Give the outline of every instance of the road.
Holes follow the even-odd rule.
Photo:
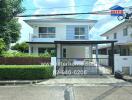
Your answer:
[[[14,86],[0,86],[0,100],[132,100],[132,86],[97,86],[74,86],[70,84],[69,85],[59,86],[54,86],[36,85],[32,85]]]

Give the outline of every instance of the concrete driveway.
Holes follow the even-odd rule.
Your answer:
[[[116,85],[122,84],[126,84],[126,83],[125,81],[120,79],[116,79],[111,75],[101,75],[103,76],[97,75],[88,75],[84,76],[86,75],[79,76],[81,75],[76,76],[78,75],[74,76],[76,75],[71,76],[72,75],[68,76],[58,76],[55,78],[47,80],[43,80],[40,82],[36,84],[41,85],[56,85],[63,84],[67,84],[82,85],[80,84],[84,85],[88,85],[99,84],[118,84]]]
[[[0,86],[0,100],[131,100],[132,96],[132,87],[130,86],[74,86],[70,85],[62,86],[46,86],[42,85],[32,86],[26,85],[28,86]]]

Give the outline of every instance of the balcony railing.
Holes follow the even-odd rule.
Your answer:
[[[51,33],[47,33],[49,34],[32,34],[32,38],[55,38],[55,34]]]

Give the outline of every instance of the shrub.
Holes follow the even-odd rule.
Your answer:
[[[49,65],[29,65],[31,66],[27,65],[0,65],[0,79],[9,80],[13,80],[17,79],[22,80],[26,80],[27,78],[27,80],[42,79],[47,79],[52,77],[53,75],[53,67]]]
[[[41,57],[50,58],[52,56],[50,54],[46,54],[48,53],[38,55],[34,54],[23,53],[15,51],[6,51],[8,52],[3,52],[2,55],[4,57]]]
[[[3,50],[4,52],[5,46],[5,44],[3,39],[1,37],[0,40],[0,55],[1,57]]]

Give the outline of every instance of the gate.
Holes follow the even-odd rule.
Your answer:
[[[57,75],[92,75],[96,74],[94,75],[99,74],[111,74],[111,67],[108,66],[109,64],[108,58],[57,58],[57,64],[56,69]]]

